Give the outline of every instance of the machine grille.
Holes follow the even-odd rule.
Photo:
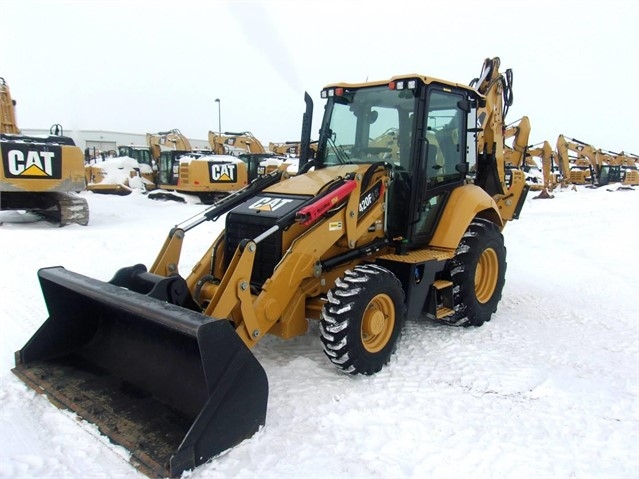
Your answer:
[[[274,225],[276,220],[272,217],[249,215],[231,212],[227,215],[226,224],[226,266],[227,268],[240,242],[245,239],[254,239]],[[258,244],[251,280],[251,284],[260,287],[271,276],[276,265],[280,261],[282,254],[282,232],[278,231],[265,239]]]

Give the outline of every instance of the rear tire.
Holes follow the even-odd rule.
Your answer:
[[[480,326],[491,319],[491,315],[496,312],[505,282],[506,262],[506,250],[503,237],[497,225],[487,220],[477,218],[472,221],[460,242],[454,257],[450,260],[448,268],[453,285],[453,296],[455,312],[451,322],[456,325],[469,326]]]
[[[328,293],[328,303],[323,307],[320,323],[320,331],[325,353],[331,362],[347,374],[358,374],[371,375],[380,371],[389,360],[396,347],[406,316],[406,309],[403,290],[400,282],[392,272],[375,264],[357,265],[353,270],[348,270]]]

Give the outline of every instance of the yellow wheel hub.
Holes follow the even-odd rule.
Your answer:
[[[375,353],[381,351],[386,345],[391,338],[395,322],[395,308],[392,300],[387,294],[379,294],[370,301],[363,315],[361,327],[361,335],[362,343],[366,350],[371,353]]]
[[[475,292],[477,300],[483,304],[490,300],[496,288],[499,271],[499,265],[497,253],[491,248],[487,248],[482,252],[477,265],[475,275]]]

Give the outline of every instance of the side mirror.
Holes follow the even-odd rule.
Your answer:
[[[457,106],[458,106],[460,110],[464,111],[465,113],[469,113],[471,110],[471,101],[469,100],[461,100],[457,102]]]
[[[464,175],[468,174],[469,170],[469,166],[468,163],[464,162],[465,163],[459,163],[455,165],[455,170],[463,175]]]

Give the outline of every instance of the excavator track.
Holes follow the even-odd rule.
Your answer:
[[[88,225],[89,219],[89,209],[87,201],[83,198],[70,193],[52,192],[34,193],[36,192],[3,192],[1,202],[2,209],[15,210],[24,210],[35,213],[42,216],[48,221],[61,227],[74,223],[84,226]]]
[[[84,226],[88,225],[89,219],[89,210],[87,201],[83,198],[74,195],[62,193],[54,193],[57,204],[57,222],[62,227],[74,223]]]

